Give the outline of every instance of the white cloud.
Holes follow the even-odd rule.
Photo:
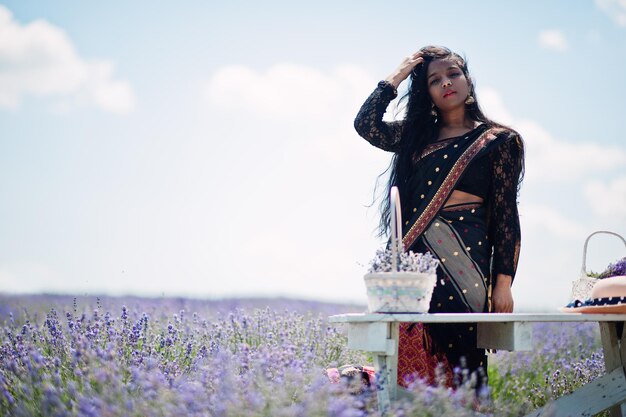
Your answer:
[[[595,3],[598,8],[604,12],[617,24],[622,27],[626,27],[626,0],[595,0]]]
[[[626,152],[623,148],[598,144],[590,141],[586,142],[573,143],[555,138],[543,128],[533,121],[525,120],[517,124],[527,143],[528,179],[544,182],[574,182],[593,174],[610,172],[626,165]]]
[[[106,111],[121,113],[127,113],[135,107],[135,99],[130,83],[113,78],[113,64],[108,61],[92,61],[81,58],[77,53],[71,40],[63,30],[43,20],[36,20],[23,26],[14,19],[10,11],[5,7],[0,5],[0,90],[0,107],[16,109],[27,95],[52,97],[60,101],[58,107],[69,108],[81,104],[92,104]]]
[[[289,63],[275,64],[264,72],[259,72],[244,66],[226,66],[217,71],[205,85],[205,98],[211,103],[228,110],[242,110],[274,119],[313,119],[317,120],[333,118],[348,111],[357,111],[360,101],[364,98],[363,94],[375,85],[374,80],[362,69],[350,65],[339,66],[327,72],[314,68]]]
[[[566,51],[569,47],[567,40],[565,36],[562,31],[556,30],[544,30],[539,33],[537,38],[539,45],[547,49],[548,49],[560,52]]]
[[[520,219],[523,230],[531,228],[538,232],[542,235],[546,232],[558,237],[579,239],[584,237],[586,229],[577,222],[570,220],[555,208],[535,203],[527,203],[520,206]]]
[[[622,176],[613,180],[608,183],[604,183],[598,180],[588,181],[584,187],[584,194],[595,213],[606,216],[611,216],[613,215],[626,217],[626,176]]]
[[[526,163],[526,173],[525,180],[533,182],[575,182],[594,174],[610,172],[626,165],[626,150],[620,147],[601,145],[590,141],[586,142],[574,143],[555,138],[539,124],[530,120],[514,119],[506,108],[500,95],[497,91],[488,88],[477,92],[486,114],[493,119],[512,126],[519,131],[525,141]]]
[[[499,92],[491,88],[478,88],[477,95],[479,99],[481,107],[483,108],[488,117],[506,125],[511,125],[515,122],[513,117],[505,106],[504,102]]]
[[[367,264],[376,246],[371,233],[378,219],[377,205],[367,211],[368,220],[355,215],[354,206],[369,204],[376,176],[386,167],[390,154],[374,149],[359,139],[351,127],[351,122],[363,101],[375,86],[376,79],[361,69],[349,66],[323,70],[291,64],[279,64],[262,71],[240,66],[223,67],[205,85],[205,96],[226,124],[229,113],[238,119],[243,111],[258,116],[264,124],[289,119],[298,136],[282,131],[275,134],[289,137],[280,151],[289,156],[272,164],[273,174],[269,175],[266,161],[251,159],[247,166],[256,173],[257,181],[274,185],[258,197],[248,196],[254,201],[282,201],[284,190],[290,190],[288,200],[295,217],[288,217],[277,207],[259,207],[256,215],[272,226],[271,230],[254,230],[239,250],[257,264],[256,273],[263,278],[259,284],[268,282],[266,291],[313,294],[309,283],[314,280],[334,288],[361,288],[363,268],[356,266],[356,261]],[[556,306],[564,303],[554,301],[555,294],[568,294],[571,279],[576,277],[578,265],[566,260],[578,259],[579,246],[589,231],[597,227],[591,211],[588,222],[575,218],[566,203],[554,205],[541,200],[543,184],[568,184],[575,194],[573,201],[582,199],[583,190],[578,186],[581,179],[597,178],[599,174],[620,168],[626,163],[626,149],[600,147],[592,142],[574,143],[556,138],[536,123],[513,117],[498,91],[487,88],[477,91],[481,104],[489,116],[519,130],[526,140],[528,182],[524,187],[520,208],[523,236],[520,282],[526,281],[530,284],[516,284],[520,307],[528,309],[538,304]],[[562,262],[566,262],[569,269],[563,279],[554,282],[542,301],[534,293],[536,280],[547,279],[563,271]],[[304,216],[308,218],[306,231],[301,228],[295,232],[289,227]],[[313,257],[305,262],[292,262],[298,253],[310,253]],[[545,256],[548,252],[559,259],[557,263],[546,266]],[[321,230],[342,231],[330,240]],[[253,280],[242,271],[243,283]],[[289,250],[280,249],[284,244],[288,241]],[[329,297],[320,289],[319,297]],[[302,235],[307,236],[306,242],[301,240]],[[551,247],[560,244],[558,251]],[[342,201],[333,205],[328,201]]]

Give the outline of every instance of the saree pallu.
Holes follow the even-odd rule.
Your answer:
[[[464,204],[444,207],[445,203],[467,167],[473,160],[489,152],[506,137],[501,129],[487,129],[483,124],[462,137],[446,142],[433,144],[426,148],[420,158],[420,181],[409,199],[411,219],[406,222],[403,232],[404,247],[415,252],[430,252],[440,260],[440,266],[437,270],[438,281],[433,293],[429,312],[448,312],[477,313],[489,311],[488,299],[492,245],[488,237],[487,208],[481,203]],[[475,374],[477,388],[486,382],[487,357],[484,349],[476,349],[476,324],[427,324],[403,323],[400,327],[398,375],[398,384],[406,387],[415,377],[423,379],[432,384],[437,382],[437,366],[441,370],[438,378],[444,378],[447,386],[456,386],[463,382],[462,369]]]
[[[431,301],[429,312],[488,312],[488,302],[490,245],[486,231],[485,208],[482,204],[461,204],[443,209],[413,248],[420,252],[429,251],[440,259],[441,263],[437,271],[437,282]],[[487,360],[485,350],[476,348],[476,323],[440,324],[402,323],[400,327],[398,370],[398,384],[406,387],[417,378],[421,378],[431,385],[444,381],[447,386],[456,386],[463,382],[459,371],[463,369],[476,374],[477,387],[486,382]]]

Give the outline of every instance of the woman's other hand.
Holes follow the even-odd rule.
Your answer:
[[[496,279],[495,285],[492,291],[492,310],[496,313],[512,313],[514,304],[511,289],[512,277],[507,275],[499,274]]]
[[[406,79],[414,68],[417,65],[424,62],[421,52],[417,52],[415,53],[404,58],[404,59],[394,72],[389,75],[385,80],[392,84],[396,89],[400,83]]]

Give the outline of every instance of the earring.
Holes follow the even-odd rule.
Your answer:
[[[471,92],[467,97],[465,101],[465,104],[468,105],[475,103],[476,101],[472,95],[471,96]]]
[[[436,108],[433,102],[431,105],[431,112],[430,112],[433,117],[437,117],[437,113]]]

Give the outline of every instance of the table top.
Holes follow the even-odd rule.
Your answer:
[[[357,323],[380,322],[412,322],[435,323],[461,323],[484,322],[494,322],[498,323],[509,322],[610,322],[621,321],[626,322],[626,314],[594,314],[572,313],[432,313],[351,313],[349,314],[334,315],[329,317],[329,322],[336,323]]]

